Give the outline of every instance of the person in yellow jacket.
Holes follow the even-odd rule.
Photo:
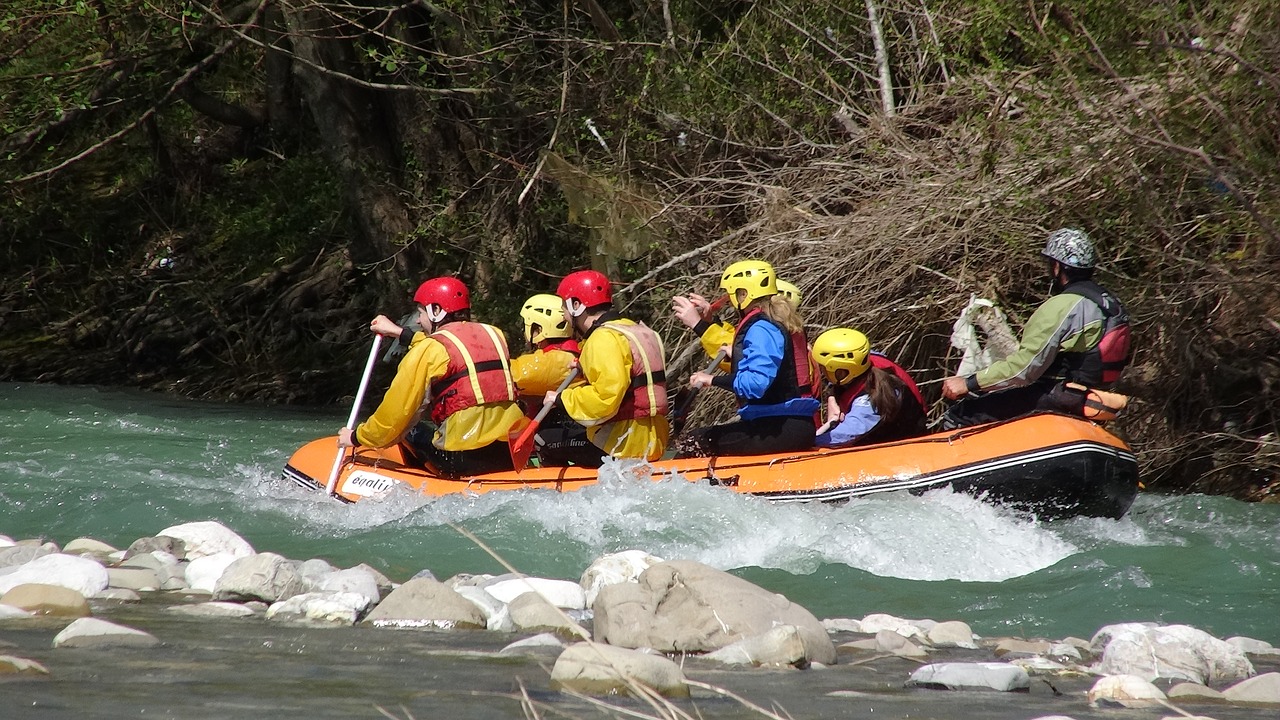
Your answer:
[[[514,382],[521,398],[535,398],[539,405],[547,392],[556,390],[576,365],[580,353],[578,343],[573,337],[573,331],[564,313],[563,302],[558,296],[550,294],[538,294],[530,297],[525,303],[520,313],[523,323],[526,343],[531,351],[512,359],[511,368]],[[532,413],[536,413],[538,407],[532,407]]]
[[[564,277],[556,292],[564,302],[565,312],[581,342],[580,367],[585,381],[582,385],[568,388],[556,397],[554,391],[547,393],[544,401],[564,409],[573,420],[586,427],[587,435],[599,453],[621,458],[656,460],[662,457],[669,440],[664,352],[661,340],[653,330],[613,312],[611,282],[597,271],[579,271]]]
[[[579,347],[564,311],[563,301],[555,294],[537,294],[527,300],[521,310],[526,343],[531,351],[513,359],[511,365],[513,378],[526,413],[531,417],[537,414],[547,393],[556,391],[562,383],[578,366]],[[561,408],[555,408],[543,418],[534,439],[536,452],[540,466],[598,465],[603,454],[588,439],[586,429],[574,420]]]
[[[398,365],[396,375],[374,414],[353,430],[344,428],[339,434],[339,444],[384,448],[400,442],[407,458],[444,477],[457,477],[512,469],[507,443],[510,431],[522,428],[527,422],[517,402],[505,338],[497,328],[470,320],[469,291],[456,278],[442,277],[425,281],[414,295],[423,332],[401,327],[383,314],[370,323],[372,332],[402,339],[409,334],[408,349]],[[418,423],[425,413],[432,422]]]

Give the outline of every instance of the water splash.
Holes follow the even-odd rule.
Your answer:
[[[393,523],[404,533],[438,530],[458,522],[485,538],[518,538],[550,546],[573,547],[590,556],[637,547],[662,557],[692,559],[723,569],[754,567],[776,569],[795,574],[811,574],[827,564],[842,564],[881,576],[917,580],[1001,581],[1044,569],[1079,551],[1057,530],[1029,518],[949,491],[935,491],[922,497],[890,495],[852,501],[844,505],[778,504],[674,477],[661,481],[637,480],[629,464],[611,462],[601,469],[599,484],[569,494],[542,490],[492,492],[478,497],[454,496],[430,500],[406,493],[346,507],[307,490],[261,490],[251,501],[268,506],[323,533],[343,535]]]

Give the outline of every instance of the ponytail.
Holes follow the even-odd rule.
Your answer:
[[[769,297],[761,306],[761,312],[772,322],[790,333],[803,332],[804,328],[803,318],[793,304],[783,294],[776,294]]]

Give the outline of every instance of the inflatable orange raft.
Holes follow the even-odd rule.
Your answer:
[[[675,479],[702,482],[777,502],[843,501],[872,494],[897,491],[921,492],[943,486],[1050,518],[1080,515],[1119,518],[1127,512],[1139,487],[1136,457],[1124,442],[1092,422],[1053,414],[1039,414],[1011,420],[871,446],[761,456],[672,459],[639,466],[638,472],[655,480]],[[348,502],[377,498],[401,484],[425,495],[478,494],[502,490],[537,489],[572,491],[598,482],[596,469],[575,467],[547,467],[447,479],[405,464],[397,447],[378,450],[362,447],[344,457],[335,486],[335,497]],[[284,469],[284,477],[302,487],[323,492],[337,457],[336,437],[315,439],[295,452]]]

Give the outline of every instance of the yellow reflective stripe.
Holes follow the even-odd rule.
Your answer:
[[[447,330],[440,330],[433,334],[433,337],[443,337],[449,339],[461,355],[468,370],[468,378],[471,384],[477,405],[485,403],[474,362],[470,354],[464,344],[455,336]]]
[[[604,326],[619,332],[627,337],[632,346],[640,354],[646,377],[646,391],[649,401],[649,416],[657,415],[658,409],[651,365],[646,348],[632,332],[619,325],[608,323]],[[662,347],[660,337],[657,344]]]
[[[501,363],[507,387],[514,388],[514,381],[510,367],[509,357],[505,347],[505,344],[495,328],[487,324],[480,323],[480,325],[492,341],[498,357]],[[508,399],[514,399],[514,390],[509,395]]]

